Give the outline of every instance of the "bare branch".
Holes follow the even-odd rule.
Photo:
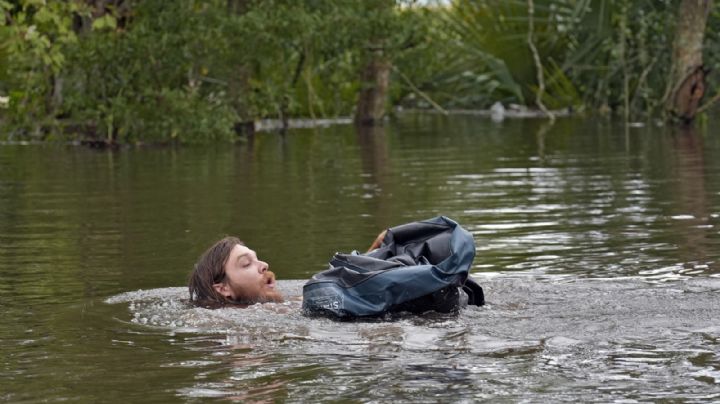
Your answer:
[[[401,72],[397,67],[393,66],[393,71],[399,74],[399,75],[413,91],[432,105],[435,109],[446,115],[449,113],[447,111],[434,101],[425,93],[415,86],[408,77]]]
[[[533,36],[534,28],[534,4],[533,0],[528,0],[528,33],[527,42],[533,55],[535,65],[537,72],[538,90],[536,93],[536,104],[551,121],[555,121],[555,117],[553,113],[547,109],[542,100],[542,96],[545,91],[544,75],[543,72],[544,70],[540,58],[539,53],[535,45]]]
[[[719,92],[701,106],[697,109],[696,113],[698,114],[703,112],[710,108],[713,104],[720,100],[720,92]]]

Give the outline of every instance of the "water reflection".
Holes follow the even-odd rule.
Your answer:
[[[685,237],[679,249],[686,261],[695,265],[703,265],[706,267],[694,268],[694,273],[700,273],[707,267],[708,253],[705,246],[709,235],[715,226],[707,222],[710,218],[709,206],[705,184],[705,171],[704,150],[701,138],[694,127],[682,127],[674,130],[671,139],[674,150],[674,158],[676,162],[678,187],[677,192],[680,209],[677,215],[673,215],[674,226]]]
[[[497,124],[473,117],[407,116],[373,132],[356,132],[352,126],[292,131],[284,137],[262,133],[236,146],[166,149],[129,149],[108,153],[54,146],[0,146],[0,285],[1,341],[0,396],[9,401],[65,400],[94,401],[113,393],[125,401],[171,401],[178,398],[239,396],[239,400],[415,400],[419,397],[437,397],[441,401],[507,398],[512,401],[608,401],[630,399],[718,400],[718,371],[717,284],[720,253],[720,141],[712,124],[695,132],[662,132],[655,128],[625,128],[607,121],[560,120],[546,130],[539,121],[507,121]],[[182,300],[184,290],[137,305],[102,303],[107,296],[139,289],[146,290],[184,284],[191,265],[208,245],[228,233],[240,236],[269,261],[280,279],[305,279],[323,268],[333,252],[365,248],[381,228],[443,213],[461,222],[476,236],[477,256],[473,271],[487,288],[488,307],[455,318],[431,317],[386,324],[342,324],[304,319],[289,305],[284,312],[249,311],[234,314],[191,310]]]
[[[387,227],[393,220],[391,207],[393,194],[393,185],[390,180],[393,175],[390,164],[389,143],[385,126],[358,126],[356,136],[361,162],[364,194],[360,197],[368,201],[368,218],[371,218],[377,227],[378,231]]]
[[[545,166],[545,161],[546,137],[548,133],[554,125],[554,121],[549,121],[541,124],[538,128],[536,132],[537,151],[537,155],[540,166]]]

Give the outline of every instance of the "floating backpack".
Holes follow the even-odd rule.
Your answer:
[[[460,287],[468,297],[468,305],[484,305],[483,289],[468,276],[475,253],[475,245],[472,235],[451,219],[440,216],[427,220],[409,223],[388,229],[380,247],[367,253],[335,254],[330,263],[330,268],[313,276],[303,287],[303,311],[309,315],[322,315],[339,319],[381,316],[387,313],[404,312],[420,313],[431,310],[442,312],[456,312],[461,304]]]

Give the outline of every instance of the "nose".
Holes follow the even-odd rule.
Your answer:
[[[259,269],[260,273],[263,273],[267,271],[269,267],[269,264],[263,261],[259,261]]]

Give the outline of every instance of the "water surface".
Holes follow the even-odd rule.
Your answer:
[[[687,132],[651,126],[629,129],[604,121],[565,119],[549,127],[535,120],[495,123],[476,117],[404,115],[383,128],[359,133],[349,126],[295,130],[284,136],[267,133],[239,145],[198,148],[149,148],[102,152],[67,146],[0,146],[0,358],[0,401],[164,401],[203,398],[306,401],[321,399],[397,401],[445,401],[492,399],[543,401],[710,401],[720,399],[720,302],[717,298],[720,248],[720,142],[713,125]],[[301,317],[295,303],[237,311],[206,311],[186,306],[181,288],[194,261],[210,243],[227,234],[238,235],[267,260],[280,278],[303,280],[322,269],[333,252],[365,248],[382,228],[440,214],[456,219],[474,234],[478,250],[472,273],[485,287],[489,305],[453,316],[410,317],[387,323],[338,323]],[[298,295],[302,281],[283,282],[289,293]]]

